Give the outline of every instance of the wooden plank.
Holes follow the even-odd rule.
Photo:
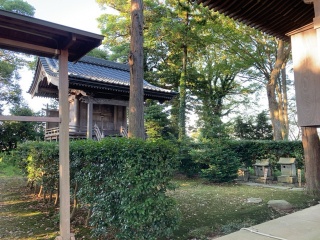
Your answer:
[[[0,115],[0,121],[16,121],[33,122],[48,122],[59,123],[61,121],[59,117],[45,117],[27,116],[6,116]]]

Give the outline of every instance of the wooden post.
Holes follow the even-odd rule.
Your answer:
[[[120,131],[120,129],[118,127],[119,124],[118,119],[118,106],[114,106],[114,122],[113,120],[114,124],[113,130],[117,130]]]
[[[93,123],[92,125],[93,113],[93,104],[92,102],[88,102],[87,109],[87,139],[92,139],[92,131]]]
[[[70,186],[69,163],[69,112],[68,89],[68,50],[61,50],[61,54],[59,56],[59,116],[61,120],[59,127],[59,158],[60,192],[60,239],[65,240],[70,240],[71,237],[70,232]]]
[[[74,99],[74,109],[75,113],[74,118],[74,124],[77,132],[81,131],[80,130],[80,105],[78,96],[75,96]]]

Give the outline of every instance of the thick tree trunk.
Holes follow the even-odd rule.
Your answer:
[[[145,139],[144,118],[144,104],[143,81],[143,19],[143,5],[142,0],[131,0],[131,32],[130,53],[129,57],[130,73],[130,88],[129,111],[129,124],[128,135],[129,137],[140,138]]]
[[[186,134],[186,84],[187,64],[187,46],[183,46],[182,68],[182,70],[180,80],[180,98],[179,117],[179,138],[180,140],[185,138]]]
[[[273,136],[274,140],[283,140],[282,131],[282,125],[281,118],[283,119],[280,115],[282,111],[281,111],[278,100],[277,99],[276,93],[277,83],[277,79],[279,78],[280,72],[283,66],[283,65],[287,60],[289,56],[290,52],[290,48],[285,48],[285,43],[281,40],[280,39],[278,43],[277,54],[277,58],[273,68],[270,74],[270,77],[267,86],[267,92],[269,108],[271,120],[273,128]]]
[[[281,83],[282,89],[282,102],[281,106],[282,112],[281,116],[282,132],[282,136],[283,140],[288,140],[289,136],[289,130],[288,111],[288,102],[287,93],[286,74],[286,64],[283,64],[281,71],[281,79],[282,85]]]
[[[302,127],[302,141],[304,150],[305,166],[306,189],[308,194],[316,196],[320,196],[320,143],[318,134],[316,128],[312,127]]]

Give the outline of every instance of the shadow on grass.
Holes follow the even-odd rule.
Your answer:
[[[295,208],[296,211],[316,204],[317,202],[314,198],[306,195],[301,191],[292,191],[288,190],[257,187],[252,187],[234,184],[205,184],[201,181],[176,180],[175,183],[178,186],[176,191],[168,193],[177,200],[178,206],[182,213],[182,223],[172,239],[208,239],[205,237],[221,236],[238,230],[243,227],[247,227],[280,217],[284,215],[268,208],[267,201],[274,199],[283,199],[291,203]],[[251,197],[258,197],[262,199],[262,203],[256,204],[248,203],[247,199]]]
[[[27,194],[25,187],[20,187],[26,184],[22,178],[0,178],[1,186],[1,191],[6,193],[1,194],[0,203],[0,238],[9,240],[12,239],[28,240],[35,239],[53,239],[57,236],[58,226],[53,220],[49,213],[50,213],[49,208],[46,209],[42,203],[37,199],[33,198],[33,195]]]

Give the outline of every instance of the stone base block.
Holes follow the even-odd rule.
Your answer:
[[[297,178],[296,177],[284,176],[278,176],[277,178],[278,182],[283,183],[288,183],[293,184],[297,182]]]
[[[75,240],[75,237],[73,233],[71,233],[70,236],[70,240]],[[61,236],[59,236],[54,239],[56,240],[63,240]]]
[[[264,177],[258,177],[254,179],[254,182],[259,183],[269,183],[273,180],[272,179],[271,177],[267,177],[266,181]]]

